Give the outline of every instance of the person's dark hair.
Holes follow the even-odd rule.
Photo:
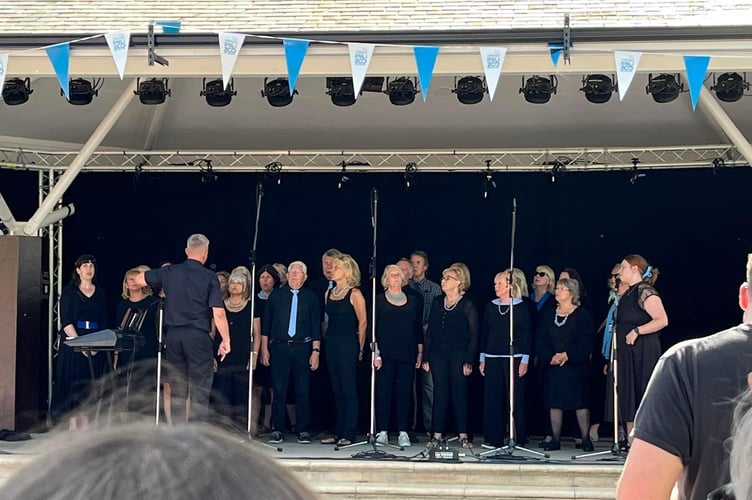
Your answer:
[[[421,250],[414,250],[410,255],[410,257],[414,256],[418,256],[422,258],[426,267],[429,267],[429,260],[426,252]]]
[[[146,498],[180,498],[184,500],[216,500],[247,498],[309,500],[316,497],[292,472],[246,443],[242,443],[216,428],[199,425],[158,426],[141,423],[115,428],[71,434],[60,434],[56,443],[42,456],[19,471],[0,488],[0,498],[7,500],[80,500],[114,498],[125,500],[142,500]]]
[[[79,268],[86,263],[92,263],[96,269],[97,266],[96,259],[93,255],[89,254],[84,254],[79,256],[74,263],[74,269],[72,273],[71,281],[75,286],[79,286],[81,282],[80,277],[76,271]],[[92,281],[95,282],[96,280],[96,272]]]
[[[575,268],[567,267],[561,270],[560,274],[566,272],[570,278],[575,279],[578,283],[579,287],[580,297],[583,297],[587,295],[586,289],[585,289],[583,280],[579,272]]]
[[[279,288],[281,281],[278,271],[270,264],[265,264],[259,268],[256,278],[257,282],[262,274],[266,272],[273,278],[274,288]]]

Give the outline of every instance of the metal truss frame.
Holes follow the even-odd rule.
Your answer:
[[[688,146],[597,148],[569,148],[537,150],[489,150],[385,151],[96,151],[81,169],[90,172],[203,172],[210,170],[217,172],[251,172],[280,174],[290,172],[337,172],[345,169],[350,172],[387,173],[404,172],[409,164],[420,172],[544,172],[556,167],[564,167],[569,171],[589,171],[708,168],[717,166],[720,160],[724,166],[749,166],[737,147],[730,144]],[[52,152],[0,148],[0,168],[63,172],[78,155],[79,151]]]
[[[63,283],[62,275],[63,229],[63,222],[59,221],[56,223],[41,227],[36,234],[46,240],[48,257],[47,270],[49,278],[47,304],[48,315],[47,320],[47,346],[48,378],[47,383],[48,393],[48,411],[51,402],[53,373],[53,346],[57,333],[61,327],[59,304]],[[39,181],[38,185],[39,205],[47,197],[62,173],[62,171],[49,167],[45,169],[39,169],[38,174]],[[62,200],[57,200],[56,209],[62,207]]]

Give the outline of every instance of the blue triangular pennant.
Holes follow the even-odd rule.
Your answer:
[[[414,54],[418,71],[419,81],[424,102],[426,101],[429,90],[436,59],[440,48],[436,46],[416,46],[414,49]]]
[[[70,47],[68,42],[44,48],[52,65],[61,88],[66,98],[69,99],[69,63]]]
[[[291,96],[293,94],[298,76],[309,45],[309,40],[289,39],[283,39],[283,43],[285,55],[288,74],[289,90]]]
[[[695,110],[700,94],[710,60],[710,56],[702,56],[687,55],[683,56],[687,75],[693,111]]]
[[[180,20],[159,20],[155,22],[155,25],[162,27],[162,32],[165,34],[175,34],[179,33],[181,28],[181,24],[182,24]]]
[[[548,46],[550,52],[550,56],[552,60],[554,66],[557,66],[563,49],[563,43],[549,43]]]

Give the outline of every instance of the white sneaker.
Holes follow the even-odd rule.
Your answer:
[[[380,431],[376,436],[376,443],[377,445],[386,446],[388,443],[388,435],[387,431]]]
[[[400,431],[398,439],[398,446],[402,448],[403,448],[411,446],[411,441],[406,431]]]

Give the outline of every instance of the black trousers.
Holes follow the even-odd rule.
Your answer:
[[[208,421],[208,407],[213,378],[213,346],[211,338],[208,332],[192,328],[184,328],[169,328],[165,359],[168,369],[168,381],[171,386],[171,398],[172,418],[177,423],[184,422],[186,418],[186,400],[190,392],[191,406],[191,420],[200,421]]]
[[[292,373],[296,405],[296,429],[298,433],[309,431],[310,405],[310,388],[311,372],[309,361],[312,350],[312,343],[288,345],[284,343],[275,343],[270,341],[270,360],[272,387],[274,392],[272,403],[272,425],[276,431],[283,432],[285,427],[286,403],[290,376]]]
[[[450,398],[451,401],[458,433],[467,433],[467,377],[463,375],[464,351],[456,352],[437,352],[431,353],[430,370],[433,376],[434,394],[433,417],[433,433],[444,433],[446,429],[447,414]]]
[[[347,337],[331,337],[327,338],[325,346],[328,361],[328,365],[337,411],[337,422],[335,432],[335,436],[353,441],[355,440],[358,412],[357,377],[357,367],[359,348],[356,336],[352,335]]]
[[[485,442],[498,447],[502,445],[508,428],[509,402],[509,358],[486,358],[485,362],[484,393],[484,434]],[[519,378],[518,373],[521,358],[514,358],[514,403],[515,441],[520,444],[525,443],[527,439],[525,404],[525,377]]]
[[[413,381],[415,371],[413,362],[400,361],[391,359],[382,358],[382,366],[376,373],[376,410],[377,432],[381,430],[389,430],[392,396],[394,392],[395,399],[397,431],[409,431],[408,419]]]
[[[219,414],[230,419],[234,424],[243,425],[247,422],[248,392],[248,370],[243,366],[230,366],[228,367],[220,367],[214,376],[215,397],[217,409]]]

